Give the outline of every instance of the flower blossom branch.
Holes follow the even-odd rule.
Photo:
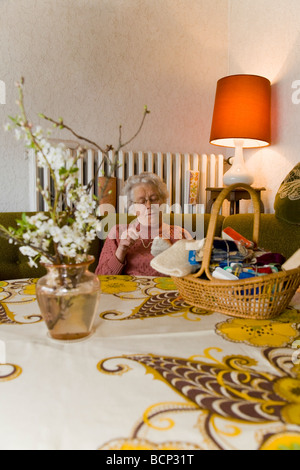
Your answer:
[[[105,192],[111,173],[120,164],[117,160],[119,150],[132,141],[142,129],[146,116],[149,112],[146,106],[141,123],[136,133],[126,142],[122,143],[121,125],[119,129],[119,143],[116,151],[111,144],[104,149],[98,144],[74,131],[70,126],[65,124],[62,118],[57,121],[40,113],[40,116],[60,129],[66,129],[79,140],[94,146],[102,153],[110,168],[108,175],[103,169],[102,174],[106,176],[106,181],[98,198],[90,196],[90,191],[94,183],[94,179],[84,186],[79,183],[79,176],[78,159],[82,158],[85,150],[81,146],[76,156],[71,156],[63,144],[55,146],[49,142],[50,132],[45,135],[43,130],[40,126],[34,127],[27,117],[24,102],[24,79],[17,83],[18,93],[18,99],[17,103],[20,109],[20,114],[10,118],[12,124],[5,125],[7,130],[14,129],[17,140],[23,139],[27,148],[34,150],[38,168],[49,170],[54,189],[51,193],[50,188],[43,188],[38,180],[38,189],[49,208],[47,213],[40,212],[32,216],[23,214],[21,220],[17,220],[17,228],[0,226],[0,235],[15,244],[20,245],[21,252],[28,257],[30,266],[37,266],[37,261],[53,264],[66,264],[82,262],[86,259],[92,241],[96,238],[98,221],[97,214],[98,204]],[[111,162],[110,152],[114,152],[114,157]],[[100,164],[96,174],[100,171]]]

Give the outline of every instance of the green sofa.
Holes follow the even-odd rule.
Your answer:
[[[261,214],[261,221],[259,246],[267,250],[283,254],[287,258],[291,256],[300,246],[300,225],[293,225],[278,219],[274,214]],[[9,244],[7,240],[0,238],[0,280],[42,277],[45,273],[44,267],[34,268],[29,268],[27,258],[21,254],[17,246]],[[221,236],[222,228],[230,226],[247,238],[252,239],[252,232],[253,214],[239,214],[226,217],[220,215],[217,221],[216,236]],[[196,232],[198,238],[204,237],[207,231],[210,215],[198,216],[189,214],[185,215],[166,215],[166,222],[173,223],[183,226],[190,231]],[[90,267],[91,271],[95,270],[104,241],[110,228],[116,223],[126,223],[134,218],[121,215],[113,215],[106,217],[102,220],[102,229],[101,239],[96,238],[91,247],[90,252],[95,258],[95,263]],[[6,227],[16,227],[15,220],[21,218],[22,213],[0,213],[0,224]]]
[[[25,278],[36,278],[41,277],[46,274],[46,270],[42,265],[37,268],[31,268],[28,264],[28,258],[21,254],[18,246],[11,244],[4,238],[0,237],[0,280],[20,279]],[[17,227],[16,220],[21,219],[23,213],[17,212],[7,213],[0,213],[0,224],[7,228],[10,227]],[[96,269],[97,261],[101,248],[101,243],[99,239],[96,239],[91,246],[90,253],[95,256],[95,261],[91,268],[92,271]],[[27,212],[29,216],[35,214]]]

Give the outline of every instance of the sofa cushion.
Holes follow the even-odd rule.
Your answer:
[[[300,163],[298,163],[291,171],[286,177],[282,183],[275,198],[274,206],[276,217],[289,223],[294,224],[300,225]]]

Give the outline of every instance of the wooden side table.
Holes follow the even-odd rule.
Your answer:
[[[239,213],[239,200],[247,200],[252,199],[250,195],[245,189],[241,188],[237,188],[228,195],[226,199],[230,201],[230,215],[237,214]],[[207,204],[206,211],[207,213],[211,213],[212,206],[215,201],[220,193],[224,188],[222,187],[209,187],[205,190],[210,192],[210,198]],[[261,191],[265,191],[267,188],[253,188],[258,194],[260,202],[261,213],[264,213],[264,205],[261,199]]]

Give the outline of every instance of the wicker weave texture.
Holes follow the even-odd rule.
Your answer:
[[[182,298],[191,305],[242,318],[261,319],[268,319],[278,316],[289,304],[300,284],[300,268],[242,280],[228,281],[216,280],[212,276],[209,268],[217,217],[222,204],[229,192],[236,187],[242,187],[248,190],[253,201],[254,211],[253,239],[258,245],[259,237],[260,215],[260,206],[258,196],[249,185],[235,184],[223,190],[215,202],[208,230],[201,269],[198,273],[180,278],[176,276],[172,278]],[[206,275],[206,279],[200,278]]]
[[[300,284],[300,268],[286,272],[282,272],[242,281],[214,281],[199,279],[192,276],[187,276],[183,278],[173,277],[174,282],[183,299],[192,305],[237,317],[256,319],[268,319],[278,316],[289,304],[297,289]]]

